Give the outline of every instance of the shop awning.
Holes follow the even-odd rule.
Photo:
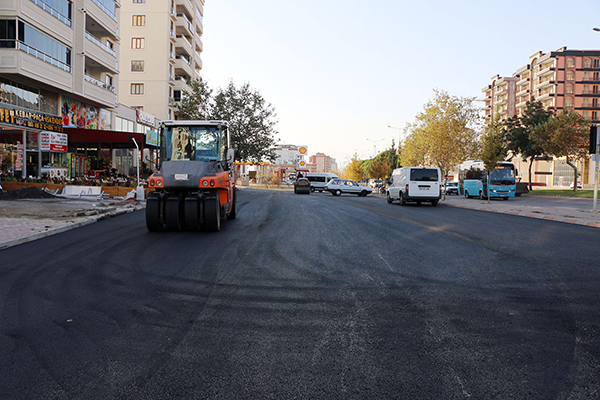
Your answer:
[[[66,128],[65,126],[64,131],[68,136],[68,140],[69,144],[98,143],[127,143],[134,147],[134,145],[130,138],[134,138],[140,147],[145,147],[146,135],[141,133],[122,132],[118,131],[84,129],[80,128]]]

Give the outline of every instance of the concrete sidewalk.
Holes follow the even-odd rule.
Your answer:
[[[76,200],[56,198],[54,199],[34,199],[0,200],[0,250],[6,248],[38,239],[99,221],[99,220],[145,208],[145,202],[129,201],[99,200],[95,201],[87,200]]]
[[[468,209],[507,214],[540,219],[583,225],[600,228],[600,212],[593,212],[593,199],[548,197],[536,196],[523,196],[506,200],[497,199],[488,201],[489,200],[469,199],[457,196],[446,196],[446,200],[440,201],[440,205],[443,205]]]

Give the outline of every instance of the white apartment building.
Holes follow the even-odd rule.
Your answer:
[[[62,165],[66,163],[66,146],[59,145],[60,150],[48,150],[42,141],[48,132],[64,135],[67,128],[84,129],[110,129],[114,120],[114,110],[118,103],[116,89],[118,85],[119,69],[118,65],[120,8],[119,0],[0,0],[0,116],[0,144],[3,153],[1,168],[16,170],[24,176],[39,175],[43,164],[57,164]]]
[[[199,77],[202,66],[201,54],[202,46],[204,0],[127,0],[121,3],[121,22],[120,31],[122,42],[120,49],[120,62],[119,99],[122,103],[154,115],[161,120],[177,119],[173,107],[179,101],[184,90],[191,90],[185,81]]]

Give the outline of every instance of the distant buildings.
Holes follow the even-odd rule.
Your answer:
[[[309,164],[314,165],[316,170],[314,172],[337,172],[337,167],[336,160],[333,158],[324,154],[320,152],[314,155],[309,157]]]
[[[600,109],[600,50],[569,50],[564,47],[549,53],[538,52],[529,57],[529,63],[516,70],[511,77],[494,76],[490,84],[482,89],[484,96],[484,118],[487,125],[497,115],[504,120],[516,115],[523,115],[527,104],[534,99],[541,102],[545,108],[558,111],[566,109],[573,110],[594,123],[600,123],[599,115]],[[549,186],[567,186],[575,180],[572,168],[566,165],[566,160],[558,159],[549,162],[540,160],[535,161],[532,173],[532,182]],[[581,163],[582,178],[580,178],[583,184],[593,184],[593,170],[588,159]],[[528,164],[518,158],[514,159],[523,181],[529,181]]]

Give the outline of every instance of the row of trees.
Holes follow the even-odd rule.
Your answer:
[[[346,176],[359,180],[363,177],[378,178],[388,177],[393,169],[403,165],[419,165],[439,167],[443,176],[447,178],[449,172],[462,162],[469,159],[482,159],[490,169],[499,161],[506,160],[518,155],[529,163],[529,185],[531,190],[531,167],[535,159],[557,157],[566,157],[567,162],[574,170],[574,176],[578,177],[577,160],[585,156],[589,145],[589,129],[590,123],[577,113],[568,109],[558,113],[544,108],[541,102],[535,100],[527,104],[525,112],[520,116],[515,116],[505,121],[495,118],[484,130],[475,97],[463,97],[451,96],[446,91],[435,90],[433,99],[426,103],[422,112],[417,115],[414,123],[407,125],[404,143],[398,150],[398,157],[394,159],[389,156],[396,151],[393,146],[370,161],[360,161],[355,154],[345,172]]]
[[[504,160],[510,156],[520,154],[522,158],[528,162],[529,168],[529,189],[532,189],[531,172],[533,162],[537,159],[545,159],[565,157],[567,163],[574,171],[575,181],[578,175],[577,160],[586,157],[589,146],[589,133],[590,123],[579,114],[572,110],[566,109],[559,113],[544,108],[540,101],[528,102],[524,115],[512,117],[506,121],[500,121],[496,118],[493,122],[488,125],[481,139],[482,144],[480,157],[486,164],[488,170],[498,162]],[[574,192],[578,186],[574,183]]]
[[[232,146],[236,151],[236,160],[244,162],[274,161],[274,155],[270,150],[276,143],[275,137],[278,133],[275,129],[277,115],[273,106],[265,100],[258,90],[252,89],[248,83],[237,87],[231,80],[227,88],[219,88],[215,91],[209,87],[208,83],[200,78],[188,81],[191,91],[185,91],[180,102],[176,106],[175,112],[183,119],[193,119],[224,120],[229,122],[232,141]]]

